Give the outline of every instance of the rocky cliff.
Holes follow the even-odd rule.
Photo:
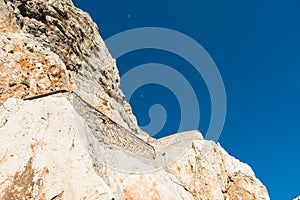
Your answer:
[[[152,138],[140,130],[132,113],[130,105],[124,100],[124,96],[119,87],[120,79],[116,65],[99,34],[97,27],[88,14],[75,7],[70,0],[53,0],[49,1],[33,0],[0,1],[0,88],[0,199],[130,199],[269,199],[266,189],[256,177],[250,167],[229,155],[219,144],[204,140],[198,131],[181,133],[157,140]]]

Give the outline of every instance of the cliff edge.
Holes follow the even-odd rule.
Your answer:
[[[136,119],[120,88],[120,78],[115,61],[111,56],[99,34],[97,27],[88,14],[75,7],[70,0],[53,0],[49,1],[33,0],[0,1],[0,173],[0,199],[102,199],[106,200],[121,199],[213,199],[270,199],[265,186],[258,180],[250,167],[229,155],[219,144],[204,140],[199,131],[191,131],[177,134],[157,140],[153,139],[137,126]]]

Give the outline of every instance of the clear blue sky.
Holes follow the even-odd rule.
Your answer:
[[[242,1],[238,0],[224,1],[218,0],[205,1],[199,0],[179,1],[163,0],[139,1],[135,0],[123,1],[92,1],[74,0],[75,5],[90,13],[99,26],[100,33],[104,39],[123,31],[134,28],[152,26],[169,28],[183,33],[191,37],[201,44],[208,52],[216,63],[221,74],[226,88],[227,98],[227,115],[225,125],[219,141],[224,148],[232,155],[249,164],[253,169],[258,177],[267,187],[271,198],[276,200],[289,199],[300,194],[300,158],[299,154],[300,128],[300,0],[295,0],[262,0]],[[141,125],[148,124],[147,110],[148,104],[160,102],[172,108],[167,111],[173,112],[165,128],[161,131],[160,136],[175,130],[179,119],[176,114],[179,110],[176,106],[176,100],[165,100],[174,97],[166,88],[153,85],[137,91],[131,103]],[[138,51],[121,57],[118,61],[120,73],[124,73],[132,66],[153,61],[170,65],[189,65],[174,55],[161,51],[149,50],[144,52]],[[198,88],[198,96],[201,100],[201,121],[198,128],[205,134],[210,118],[210,103],[208,94],[204,84]],[[167,95],[159,101],[158,95],[151,95],[151,90],[156,94]],[[192,71],[187,70],[183,73],[193,75]],[[142,95],[144,99],[139,99]]]

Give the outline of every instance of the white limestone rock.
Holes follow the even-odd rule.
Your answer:
[[[62,94],[29,101],[25,101],[18,99],[8,99],[0,108],[0,118],[6,121],[0,128],[0,199],[20,199],[24,198],[37,199],[51,199],[57,195],[63,199],[139,199],[269,199],[266,189],[256,177],[250,167],[228,155],[220,145],[210,141],[206,141],[199,137],[192,142],[181,158],[163,169],[144,174],[137,174],[128,172],[122,172],[103,164],[91,156],[78,130],[83,124],[77,120],[75,110],[72,105],[67,99],[70,99],[68,95]],[[149,162],[149,158],[138,156],[141,163]],[[163,142],[157,141],[157,144],[152,144],[158,149],[163,146]],[[194,135],[200,135],[195,130]]]
[[[41,0],[20,0],[8,1],[0,1],[0,169],[0,199],[76,199],[90,199],[113,200],[132,199],[137,200],[164,199],[208,199],[269,199],[266,188],[255,176],[251,168],[232,157],[218,144],[204,140],[198,131],[180,133],[157,141],[139,129],[129,104],[124,100],[124,96],[120,88],[120,79],[115,61],[111,56],[99,34],[97,27],[88,14],[75,7],[70,0],[45,1]],[[77,93],[95,108],[102,113],[102,118],[94,115],[81,115],[70,94],[58,94],[33,100],[24,101],[20,99],[63,89],[68,89]],[[89,130],[88,125],[99,131],[100,136]],[[145,150],[149,154],[139,154]],[[184,154],[178,158],[180,152]]]

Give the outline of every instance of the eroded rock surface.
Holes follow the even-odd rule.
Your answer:
[[[63,199],[171,199],[269,199],[266,189],[256,177],[250,167],[228,155],[220,145],[210,141],[206,141],[199,137],[190,144],[184,154],[179,160],[160,170],[144,174],[138,174],[127,172],[121,172],[101,163],[101,156],[96,161],[87,149],[78,131],[78,127],[82,125],[76,119],[76,111],[64,93],[56,95],[29,101],[12,98],[8,99],[0,108],[0,199],[20,199],[24,198],[35,199],[50,199],[58,195]],[[140,163],[148,162],[149,158],[139,157]],[[107,155],[103,152],[102,157],[111,156],[111,154]],[[200,135],[195,130],[194,135]]]
[[[0,42],[0,104],[10,97],[18,97],[23,98],[62,89],[67,89],[75,91],[97,108],[116,122],[138,134],[146,136],[138,127],[135,118],[132,113],[130,105],[124,100],[124,96],[119,87],[120,83],[120,79],[117,67],[114,59],[112,58],[98,32],[98,28],[88,14],[75,7],[71,1],[67,0],[55,0],[51,1],[33,0],[18,0],[14,1],[0,1],[0,7],[1,11],[0,18],[0,29],[1,33]]]
[[[75,7],[70,0],[17,0],[11,1],[0,1],[0,161],[0,199],[121,199],[229,199],[269,199],[266,188],[255,176],[250,167],[232,157],[218,144],[204,140],[198,131],[178,134],[191,135],[195,138],[188,143],[183,155],[172,163],[163,164],[167,155],[164,150],[166,144],[179,136],[174,135],[160,140],[154,140],[138,128],[135,118],[119,87],[120,79],[116,65],[99,34],[97,27],[88,14]],[[88,108],[77,107],[69,93],[61,93],[32,100],[21,100],[26,98],[59,90],[74,91],[94,108],[101,112],[98,116],[87,113]],[[137,163],[142,168],[153,165],[152,173],[139,173],[129,166]],[[93,134],[83,127],[89,127],[102,135]],[[148,151],[151,155],[138,153]],[[180,145],[175,142],[172,146]],[[83,123],[86,119],[90,123]],[[129,134],[134,134],[137,138]]]

